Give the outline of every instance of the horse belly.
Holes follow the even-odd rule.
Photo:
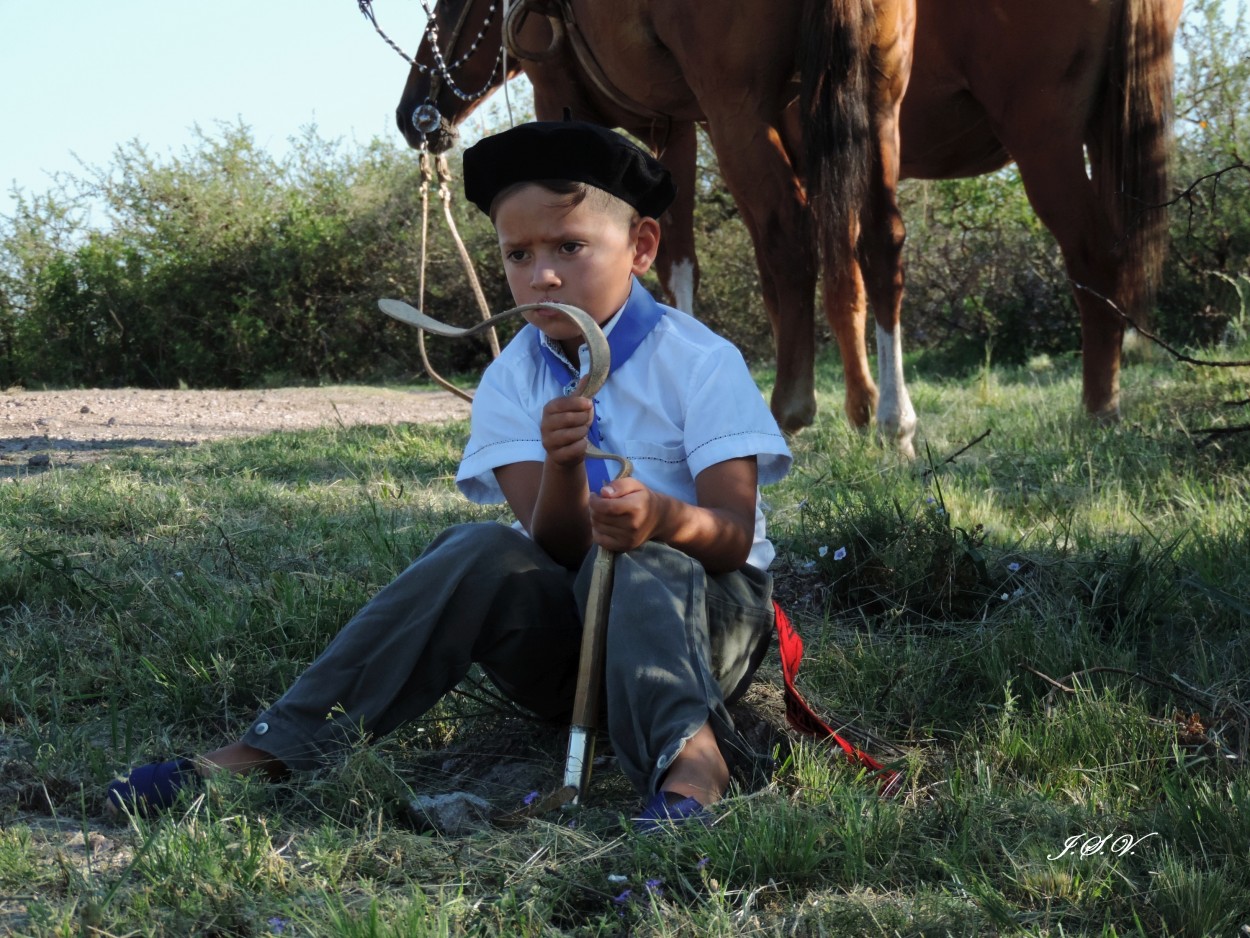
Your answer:
[[[912,178],[953,178],[974,176],[994,171],[1012,160],[1002,138],[1018,137],[1021,123],[1036,125],[1043,136],[1079,137],[1086,124],[1102,73],[1101,49],[1105,46],[1116,0],[996,0],[918,0],[915,57],[901,116],[902,176]]]
[[[936,179],[971,177],[995,171],[1010,162],[1011,158],[998,138],[989,116],[968,91],[936,95],[931,88],[913,82],[903,102],[900,121],[901,155],[901,178]]]
[[[995,0],[992,15],[964,14],[975,17],[975,27],[966,33],[960,64],[969,89],[999,127],[1027,125],[1035,136],[1046,139],[1058,134],[1082,134],[1102,89],[1108,44],[1114,42],[1113,27],[1121,0],[1051,0],[1041,5],[1032,0]]]

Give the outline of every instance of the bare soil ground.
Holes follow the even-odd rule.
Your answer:
[[[93,461],[108,453],[124,449],[194,445],[207,440],[336,425],[439,422],[468,416],[469,404],[444,391],[402,390],[356,386],[332,386],[248,391],[111,389],[107,390],[39,391],[12,390],[0,392],[0,478],[12,478],[54,466],[68,466]]]

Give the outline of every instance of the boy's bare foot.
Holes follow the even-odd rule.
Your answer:
[[[668,792],[694,798],[705,808],[720,800],[729,782],[729,771],[710,726],[706,722],[686,743],[663,778],[660,787],[662,792]]]

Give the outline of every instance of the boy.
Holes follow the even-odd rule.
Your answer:
[[[607,730],[622,770],[648,801],[637,822],[640,830],[704,815],[730,781],[726,758],[737,738],[724,704],[743,691],[767,648],[772,624],[770,561],[757,485],[778,480],[789,469],[790,453],[736,349],[685,314],[657,304],[635,279],[651,267],[659,241],[658,218],[675,195],[666,169],[623,137],[594,125],[568,121],[525,124],[483,140],[464,153],[465,195],[493,220],[515,304],[551,302],[580,306],[605,328],[612,351],[610,377],[593,402],[574,395],[584,352],[579,331],[565,315],[541,308],[526,314],[528,324],[486,370],[473,403],[471,432],[456,484],[476,502],[507,501],[519,524],[467,524],[448,529],[403,573],[360,611],[279,701],[238,741],[198,758],[143,766],[109,788],[109,806],[167,807],[184,785],[217,771],[262,772],[274,777],[322,764],[364,730],[376,737],[425,712],[477,662],[507,696],[543,718],[566,718],[572,705],[593,543],[618,552],[609,619],[604,680]],[[601,461],[584,458],[588,438],[633,460],[634,476],[610,482]]]

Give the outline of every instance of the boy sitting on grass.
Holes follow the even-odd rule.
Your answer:
[[[426,712],[478,662],[503,693],[543,719],[567,719],[574,698],[582,623],[595,543],[618,553],[605,651],[606,725],[617,760],[646,803],[635,822],[641,830],[705,815],[730,782],[726,756],[742,747],[725,706],[744,690],[768,647],[773,621],[768,543],[757,486],[780,480],[791,464],[787,446],[737,350],[689,316],[655,302],[635,278],[650,269],[659,243],[658,219],[676,192],[665,168],[625,138],[595,125],[569,121],[528,123],[484,139],[464,153],[465,195],[493,220],[515,304],[554,302],[581,307],[608,332],[612,374],[593,402],[575,395],[584,348],[578,328],[561,312],[539,309],[484,375],[473,404],[470,437],[455,481],[475,503],[507,502],[520,524],[477,523],[451,527],[353,618],[295,684],[236,741],[198,757],[142,766],[108,788],[109,808],[165,809],[185,786],[218,772],[262,773],[272,778],[320,766],[365,733],[378,737]],[[585,459],[588,437],[632,460],[636,475],[612,482],[603,461]]]

